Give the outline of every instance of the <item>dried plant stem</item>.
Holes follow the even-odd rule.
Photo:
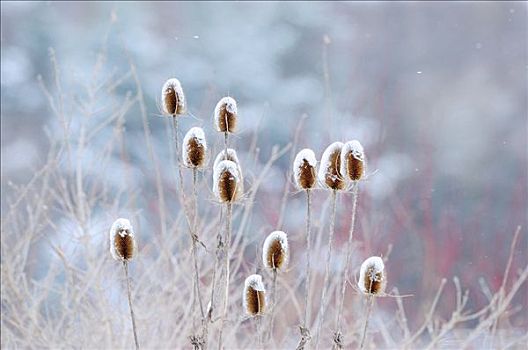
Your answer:
[[[273,270],[272,295],[271,302],[271,304],[272,309],[271,310],[269,330],[268,340],[270,340],[273,335],[273,328],[274,320],[276,305],[276,299],[277,279],[277,270],[275,267]]]
[[[131,317],[133,332],[135,344],[135,348],[139,350],[139,345],[136,326],[135,317],[132,305],[131,296],[131,289],[129,276],[128,271],[128,263],[125,259],[125,261],[123,261],[123,265],[126,279],[128,300]]]
[[[259,349],[262,348],[262,337],[261,324],[262,320],[260,316],[257,315],[255,318],[256,329],[257,335],[257,346]]]
[[[195,280],[197,297],[200,309],[202,320],[204,322],[205,315],[202,300],[199,281],[200,281],[198,265],[196,253],[197,243],[197,239],[193,239],[192,244],[192,253],[194,268]],[[197,185],[197,169],[193,167],[193,187],[194,209],[193,232],[197,232],[198,228],[198,208]],[[192,237],[196,238],[196,234]]]
[[[219,334],[219,338],[218,349],[221,350],[223,343],[223,333],[224,325],[227,314],[229,295],[230,269],[230,258],[229,254],[231,238],[231,231],[232,209],[232,204],[227,202],[226,227],[226,236],[224,250],[224,276],[225,280],[224,287],[224,301]]]
[[[228,132],[225,132],[224,135],[224,159],[227,160],[228,158],[228,152],[227,154],[228,146]]]
[[[331,223],[330,221],[329,240],[326,261],[325,273],[322,293],[321,298],[321,303],[319,313],[319,319],[316,331],[315,340],[315,347],[317,350],[321,330],[324,322],[326,307],[326,301],[328,288],[330,264],[332,253],[333,238],[335,225],[337,194],[337,190],[332,190],[331,198],[332,204]]]
[[[365,321],[361,340],[360,345],[360,350],[364,348],[364,345],[365,341],[371,312],[373,303],[374,301],[374,296],[369,294],[367,302],[367,307]]]
[[[347,246],[347,250],[344,271],[342,278],[342,284],[340,297],[338,306],[338,310],[336,322],[336,331],[334,337],[334,349],[338,348],[342,348],[341,337],[342,337],[341,330],[342,317],[347,281],[347,277],[349,273],[349,268],[352,251],[353,236],[355,223],[356,212],[357,208],[358,190],[358,182],[354,182],[352,193],[353,197],[352,202],[352,208],[351,223],[349,231],[349,236]]]

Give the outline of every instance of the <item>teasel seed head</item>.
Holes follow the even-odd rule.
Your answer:
[[[341,153],[340,167],[341,166],[340,172],[347,180],[352,181],[357,181],[361,180],[364,176],[366,168],[366,161],[363,148],[360,142],[356,140],[352,140],[344,144]]]
[[[306,190],[314,188],[316,184],[317,176],[316,168],[317,162],[316,157],[314,153],[311,149],[305,148],[298,153],[295,158],[293,165],[293,169],[294,179],[296,187],[300,190]]]
[[[386,274],[382,257],[372,256],[374,257],[370,257],[363,262],[360,269],[360,275],[358,283],[358,286],[362,293],[372,295],[378,295],[383,293],[385,289],[386,285]]]
[[[213,167],[213,171],[216,168],[219,163],[223,160],[229,160],[233,162],[237,165],[240,179],[239,188],[240,193],[244,193],[244,186],[243,175],[239,160],[237,156],[237,154],[235,150],[231,148],[227,148],[227,157],[224,155],[226,154],[225,150],[223,150],[219,153],[215,159]]]
[[[234,202],[240,198],[242,193],[241,188],[241,177],[238,169],[238,165],[232,161],[228,160],[221,160],[215,167],[213,171],[213,191],[218,200],[223,203],[230,203]]]
[[[220,99],[215,108],[214,115],[215,124],[217,131],[223,132],[232,133],[236,130],[237,118],[237,104],[234,98],[227,96]]]
[[[130,260],[136,256],[137,252],[137,248],[134,236],[133,228],[129,220],[122,218],[118,218],[113,224],[111,228],[109,233],[110,243],[110,250],[112,257],[116,260],[122,261],[126,261]]]
[[[282,231],[274,231],[268,235],[264,243],[263,248],[263,253],[262,257],[264,266],[271,269],[283,270],[287,267],[289,260],[289,250],[287,234]]]
[[[171,115],[175,116],[184,114],[186,111],[186,103],[185,98],[182,87],[178,79],[172,78],[166,81],[162,88],[161,99],[162,106],[162,110],[163,114],[167,115]]]
[[[346,183],[340,172],[340,167],[341,151],[343,147],[343,143],[339,142],[334,142],[326,148],[322,155],[318,173],[318,181],[323,188],[334,190],[342,190],[346,188]]]
[[[243,297],[243,301],[245,312],[250,316],[254,316],[261,315],[264,313],[266,306],[266,293],[264,285],[262,281],[262,277],[257,274],[253,274],[246,278],[244,288]]]
[[[206,157],[207,145],[204,133],[202,128],[198,127],[192,127],[186,134],[183,141],[182,154],[183,163],[186,167],[193,168],[203,168],[205,165]]]

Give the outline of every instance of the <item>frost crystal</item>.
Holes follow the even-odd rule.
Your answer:
[[[299,181],[301,177],[302,167],[304,165],[304,161],[307,161],[309,165],[316,169],[317,162],[315,154],[311,149],[306,148],[299,151],[294,160],[293,167],[294,180],[297,188],[301,188]]]
[[[207,145],[203,129],[199,127],[192,127],[186,134],[183,140],[182,156],[183,162],[186,167],[194,167],[190,160],[188,156],[191,150],[191,144],[190,142],[193,138],[203,149],[204,155],[207,149]]]
[[[239,165],[239,161],[235,150],[231,148],[227,148],[227,160],[230,160],[234,162],[238,165]],[[214,170],[221,161],[226,159],[225,156],[225,150],[223,150],[216,156],[213,167]]]
[[[376,274],[383,274],[384,270],[384,265],[383,261],[381,257],[374,256],[366,259],[362,264],[360,270],[360,275],[359,279],[358,284],[359,289],[364,293],[368,294],[369,292],[366,287],[364,282],[368,277],[368,280],[376,280]]]
[[[162,88],[161,98],[162,104],[163,112],[170,115],[174,113],[174,111],[169,111],[167,108],[167,104],[165,103],[168,93],[171,92],[171,88],[175,92],[177,99],[176,113],[179,114],[184,113],[186,109],[186,103],[185,98],[181,84],[179,80],[175,78],[169,78],[165,83]]]
[[[272,259],[269,258],[271,254],[275,256],[280,255],[280,268],[284,268],[287,266],[289,258],[289,249],[287,235],[284,231],[274,231],[268,235],[264,242],[262,255],[264,267],[271,268],[278,267],[272,265]],[[273,246],[277,241],[280,245],[280,252],[273,252],[270,250],[275,250],[279,247]]]
[[[343,142],[334,142],[327,147],[323,153],[320,164],[318,174],[318,180],[321,185],[326,188],[329,187],[326,182],[328,171],[332,166],[336,167],[338,164],[333,164],[331,159],[333,154],[341,150],[343,146]],[[337,180],[337,174],[332,176],[336,178],[333,180]]]
[[[246,289],[250,287],[255,290],[265,292],[265,288],[263,283],[262,280],[262,276],[257,274],[253,274],[253,275],[248,276],[245,281],[245,287]]]

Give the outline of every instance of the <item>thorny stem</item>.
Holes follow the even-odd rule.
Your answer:
[[[226,237],[224,249],[225,282],[224,301],[224,308],[222,314],[220,328],[218,348],[220,350],[222,349],[223,341],[223,332],[225,320],[227,316],[228,303],[229,293],[230,271],[230,260],[229,251],[231,239],[231,229],[232,209],[232,205],[229,201],[226,206],[227,207],[226,224]]]
[[[365,340],[366,339],[366,335],[369,322],[370,315],[374,299],[374,295],[370,295],[368,296],[367,305],[366,315],[362,336],[360,346],[360,350],[363,349]]]
[[[341,326],[344,303],[347,281],[347,277],[349,273],[349,267],[352,250],[353,237],[355,222],[356,212],[357,208],[358,190],[358,182],[356,181],[353,186],[352,192],[353,192],[352,206],[352,210],[351,223],[349,231],[349,237],[347,245],[347,251],[345,263],[344,273],[342,277],[342,285],[340,297],[339,302],[336,324],[336,333],[334,337],[334,348],[340,348],[343,346],[337,342],[341,336]]]
[[[319,320],[316,331],[315,342],[315,348],[318,348],[319,337],[324,321],[326,305],[326,301],[328,286],[330,263],[332,253],[332,249],[334,230],[335,225],[336,209],[336,204],[337,190],[332,190],[332,209],[330,226],[329,239],[326,261],[325,274],[322,293],[321,298],[321,302],[319,316]]]
[[[277,269],[273,267],[273,274],[272,291],[271,308],[272,306],[270,318],[269,333],[268,340],[270,340],[273,335],[273,328],[274,320],[276,305],[276,299],[277,279]]]
[[[137,336],[137,331],[134,312],[133,310],[131,298],[131,289],[129,276],[128,271],[128,262],[124,259],[123,264],[126,279],[127,287],[128,300],[130,311],[132,323],[135,346],[136,349],[139,349],[138,337]]]

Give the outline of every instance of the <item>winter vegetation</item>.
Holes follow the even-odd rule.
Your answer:
[[[205,66],[186,64],[184,48],[193,53],[192,44],[176,40],[175,61],[167,44],[157,58],[141,56],[133,46],[140,43],[122,13],[143,16],[135,3],[121,9],[100,7],[111,14],[89,66],[76,74],[57,50],[49,49],[45,68],[26,91],[40,97],[47,119],[30,119],[46,138],[37,160],[17,163],[16,158],[30,157],[7,141],[24,137],[24,115],[12,122],[14,111],[30,108],[12,94],[25,92],[8,70],[13,69],[11,32],[22,24],[7,23],[6,53],[2,53],[2,106],[2,159],[1,272],[1,347],[7,349],[29,348],[146,349],[392,349],[479,348],[524,349],[528,341],[527,175],[526,138],[520,140],[513,124],[507,126],[513,151],[493,153],[478,147],[472,157],[481,157],[492,176],[451,169],[465,150],[456,148],[456,134],[437,135],[426,114],[410,123],[403,117],[400,124],[383,117],[337,117],[345,100],[367,101],[384,95],[373,90],[336,89],[341,80],[331,57],[342,53],[329,51],[334,39],[347,41],[335,33],[318,37],[317,63],[320,67],[320,91],[299,79],[302,88],[270,83],[271,76],[247,73],[240,89],[237,69],[246,69],[236,54],[247,55],[232,36],[208,39],[204,54],[223,71],[223,60],[232,59],[233,70],[204,84]],[[264,10],[259,16],[267,29],[296,7],[307,23],[296,23],[299,37],[319,28],[318,12],[346,10],[352,4],[252,4],[250,8]],[[234,4],[185,4],[153,4],[160,14],[180,5],[183,14],[221,12],[210,21],[220,37],[222,28],[234,26],[224,12],[236,14],[235,23],[247,21]],[[370,111],[355,108],[353,115],[390,113],[391,103],[406,111],[405,103],[390,99]],[[2,4],[2,23],[9,14],[20,16],[30,10]],[[373,4],[357,9],[370,14],[368,6],[410,11],[406,5]],[[488,4],[462,4],[460,11],[472,5],[484,19]],[[479,204],[457,196],[461,190],[479,198]],[[149,60],[159,62],[155,76],[148,75]],[[492,8],[514,15],[518,5]],[[277,89],[261,98],[262,86]],[[262,51],[255,65],[270,58]],[[476,106],[487,100],[483,96],[472,101]],[[289,109],[277,116],[276,105]],[[336,19],[340,32],[349,27]],[[291,75],[300,61],[289,65]],[[528,111],[526,101],[518,110]],[[445,113],[458,113],[446,106]]]

